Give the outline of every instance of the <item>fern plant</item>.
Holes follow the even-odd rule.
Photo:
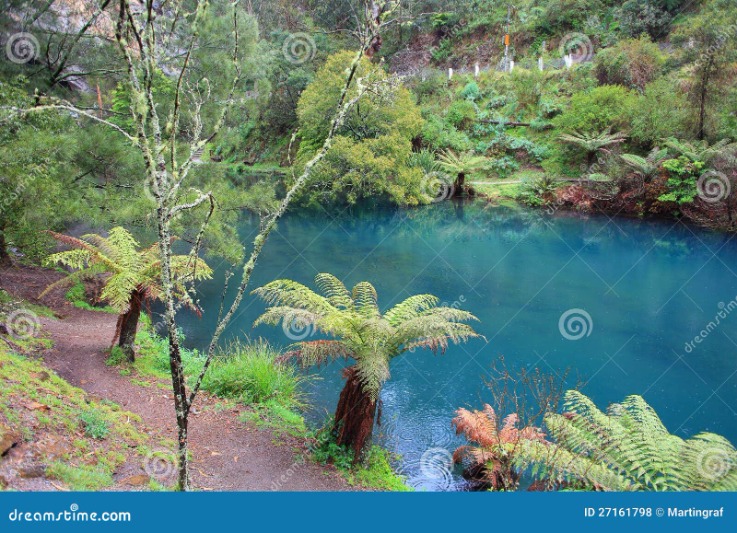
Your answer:
[[[99,276],[105,276],[105,284],[100,297],[119,313],[114,339],[129,361],[134,361],[134,344],[137,327],[143,304],[149,300],[162,298],[161,264],[158,243],[147,248],[139,249],[139,244],[127,230],[121,227],[110,229],[107,237],[91,234],[77,238],[53,232],[48,232],[53,238],[73,249],[50,255],[46,260],[47,265],[59,264],[74,269],[70,274],[47,287],[41,296],[56,288],[70,286],[85,280]],[[172,287],[176,297],[184,304],[200,312],[187,291],[187,283],[195,280],[210,279],[212,272],[208,265],[201,259],[188,256],[172,256],[173,283]]]
[[[410,350],[428,348],[434,352],[444,352],[450,343],[460,343],[478,335],[467,322],[478,319],[471,314],[457,308],[437,306],[439,299],[431,295],[414,295],[382,314],[379,308],[375,289],[369,282],[360,282],[350,291],[333,275],[324,273],[316,275],[315,282],[322,294],[318,294],[307,287],[292,280],[277,280],[253,291],[271,306],[254,323],[275,325],[282,322],[286,332],[290,323],[312,328],[334,339],[327,340],[304,341],[296,344],[284,357],[296,357],[304,366],[317,365],[336,359],[351,359],[355,363],[344,370],[345,385],[341,393],[335,415],[334,426],[338,444],[352,446],[354,450],[354,463],[359,460],[373,429],[379,393],[383,384],[390,376],[389,364],[392,359]]]
[[[573,145],[581,149],[585,153],[586,157],[587,166],[591,166],[595,160],[596,153],[614,145],[624,142],[626,139],[626,134],[622,132],[611,133],[609,129],[598,133],[575,132],[568,134],[560,134],[559,139],[565,143]]]
[[[470,152],[456,153],[449,149],[438,154],[438,166],[443,170],[456,176],[454,184],[454,196],[459,196],[463,194],[465,190],[465,181],[467,176],[487,169],[490,163],[487,157],[477,156]]]
[[[737,491],[737,451],[726,438],[712,433],[701,433],[687,440],[669,433],[651,406],[640,396],[629,396],[621,403],[612,404],[605,413],[599,410],[589,398],[577,391],[568,391],[565,396],[563,414],[550,414],[545,417],[545,425],[553,442],[547,443],[531,440],[525,441],[515,454],[515,466],[520,469],[532,468],[532,474],[552,487],[572,487],[609,491]]]
[[[735,146],[727,139],[723,139],[711,145],[705,140],[691,142],[674,138],[670,138],[666,140],[665,145],[678,156],[683,156],[692,161],[700,161],[708,165],[719,155],[725,153],[730,146]]]
[[[624,162],[628,166],[637,174],[642,177],[644,181],[649,182],[657,173],[662,163],[667,157],[667,150],[655,147],[644,157],[634,154],[622,154],[620,157]]]
[[[471,411],[461,408],[456,411],[456,416],[452,422],[458,435],[463,434],[472,445],[464,445],[457,448],[453,455],[453,462],[464,466],[464,476],[484,488],[507,491],[516,489],[519,483],[520,474],[515,465],[515,455],[520,446],[526,441],[545,442],[545,435],[541,429],[533,426],[519,428],[519,419],[517,414],[510,414],[500,421],[495,410],[487,403],[481,411]]]

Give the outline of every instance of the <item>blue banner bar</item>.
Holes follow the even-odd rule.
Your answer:
[[[170,531],[174,526],[188,532],[198,529],[209,531],[222,527],[237,531],[319,531],[323,532],[430,531],[497,531],[501,528],[525,531],[541,528],[571,531],[734,531],[737,526],[737,493],[421,493],[398,494],[386,493],[4,493],[0,495],[0,532],[31,531]]]

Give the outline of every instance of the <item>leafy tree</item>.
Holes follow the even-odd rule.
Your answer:
[[[45,253],[46,240],[40,230],[51,228],[58,229],[65,223],[88,214],[86,207],[74,194],[74,182],[79,172],[72,159],[78,140],[72,132],[75,123],[66,117],[50,116],[20,117],[7,115],[0,128],[0,264],[5,265],[11,263],[10,246],[19,249],[28,257],[39,260]],[[24,92],[26,81],[23,77],[9,82],[0,82],[0,106],[30,106],[31,100]]]
[[[148,248],[139,249],[139,244],[128,231],[121,227],[112,228],[107,237],[91,234],[78,238],[51,232],[52,237],[73,249],[50,255],[45,262],[50,265],[58,264],[72,268],[74,272],[47,287],[43,294],[55,288],[72,285],[78,282],[100,276],[105,277],[105,284],[100,297],[116,310],[119,314],[116,330],[118,345],[131,363],[135,360],[134,341],[143,304],[149,300],[162,300],[164,292],[161,279],[162,264],[157,243]],[[212,271],[202,259],[190,256],[175,255],[171,258],[173,291],[177,299],[198,312],[198,308],[187,290],[187,284],[193,281],[211,278]]]
[[[600,411],[589,398],[577,391],[567,391],[562,414],[550,414],[544,418],[552,445],[528,440],[516,455],[518,468],[527,468],[532,464],[531,474],[551,487],[578,487],[586,489],[614,491],[737,491],[737,469],[732,467],[737,459],[737,451],[726,438],[712,433],[702,433],[685,440],[669,433],[651,406],[640,396],[629,396],[623,402],[610,405],[606,413]]]
[[[685,0],[626,0],[619,9],[615,11],[615,16],[623,32],[632,37],[637,37],[646,32],[653,39],[661,38],[667,34],[674,16],[679,12],[679,8]]]
[[[630,135],[632,139],[647,148],[651,148],[662,139],[672,136],[674,132],[681,132],[689,130],[688,122],[689,106],[687,96],[681,89],[679,84],[667,77],[661,77],[645,86],[644,92],[638,96],[635,102],[632,115]]]
[[[414,103],[411,93],[405,88],[400,86],[377,64],[371,63],[367,58],[363,58],[355,76],[374,83],[382,82],[384,89],[369,96],[349,114],[344,125],[337,133],[342,136],[346,136],[358,141],[377,138],[385,135],[396,134],[405,139],[410,140],[418,134],[423,123],[418,107]],[[340,95],[346,63],[350,61],[353,52],[343,51],[330,56],[316,74],[314,79],[301,95],[298,105],[297,112],[302,142],[301,150],[311,152],[324,141],[330,129],[329,112],[332,102]],[[355,95],[359,89],[355,79],[353,79],[348,95]]]
[[[729,79],[730,73],[729,65],[737,59],[737,37],[734,28],[737,23],[737,8],[731,0],[708,0],[698,13],[688,18],[675,29],[672,39],[674,43],[683,45],[682,51],[683,59],[692,64],[690,69],[692,81],[690,96],[696,113],[696,137],[700,140],[713,135],[715,128],[715,106],[722,86],[719,82]]]
[[[354,447],[354,463],[359,460],[373,429],[381,386],[390,378],[389,362],[394,358],[408,351],[426,347],[435,352],[444,352],[450,342],[459,343],[478,336],[466,322],[476,319],[471,313],[450,307],[437,307],[439,299],[431,295],[414,295],[382,314],[379,309],[376,290],[367,282],[358,283],[350,292],[337,278],[329,274],[319,274],[314,281],[324,295],[319,295],[302,284],[289,280],[276,280],[254,291],[271,306],[255,323],[275,325],[282,321],[307,325],[334,338],[334,340],[302,341],[289,355],[298,358],[303,365],[318,365],[335,359],[352,359],[355,363],[344,371],[346,383],[341,393],[335,415],[334,431],[337,435],[337,444]]]

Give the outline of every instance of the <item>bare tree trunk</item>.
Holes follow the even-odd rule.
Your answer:
[[[128,311],[120,316],[119,325],[119,340],[118,345],[125,355],[128,362],[133,363],[135,360],[135,352],[134,348],[136,335],[142,307],[143,294],[139,290],[135,290],[131,295]]]
[[[360,461],[367,443],[369,442],[372,433],[376,415],[377,402],[364,392],[355,365],[345,369],[343,374],[346,380],[345,386],[341,392],[335,415],[333,431],[336,436],[337,444],[352,447],[354,451],[354,465]]]

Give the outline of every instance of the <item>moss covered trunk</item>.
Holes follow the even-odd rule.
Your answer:
[[[364,392],[355,365],[345,369],[343,374],[346,380],[345,386],[341,392],[336,411],[333,431],[336,436],[336,440],[339,445],[350,446],[354,452],[354,465],[360,461],[365,448],[371,437],[376,416],[377,402]]]

